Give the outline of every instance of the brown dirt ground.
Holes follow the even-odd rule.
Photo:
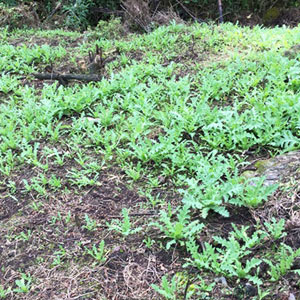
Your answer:
[[[151,284],[158,283],[163,275],[167,274],[171,275],[183,270],[182,263],[187,254],[179,248],[172,248],[168,251],[161,249],[158,242],[149,250],[143,242],[145,235],[163,242],[159,233],[154,230],[147,230],[144,226],[148,218],[156,217],[158,213],[146,206],[146,199],[127,186],[125,174],[119,168],[105,168],[100,172],[96,185],[84,187],[80,189],[73,187],[64,175],[75,165],[75,161],[69,161],[61,168],[50,165],[49,172],[63,179],[63,185],[69,192],[62,193],[54,192],[47,186],[47,197],[41,197],[35,192],[25,193],[23,179],[31,180],[40,170],[30,167],[20,169],[10,178],[16,182],[16,192],[12,195],[6,188],[0,187],[0,222],[0,265],[6,272],[0,274],[0,284],[14,286],[14,281],[19,278],[20,272],[29,273],[34,279],[31,292],[24,294],[15,294],[7,299],[102,299],[159,299],[152,289]],[[199,238],[200,244],[211,239],[213,235],[227,236],[232,229],[231,223],[252,226],[258,218],[262,223],[274,217],[287,219],[286,229],[288,234],[284,241],[294,248],[300,247],[300,238],[298,209],[300,201],[299,188],[288,194],[277,194],[259,210],[250,211],[246,208],[230,209],[231,218],[224,218],[213,214],[206,220],[207,226]],[[107,222],[120,217],[123,207],[130,209],[131,222],[145,229],[140,233],[124,238],[108,229]],[[247,286],[242,281],[238,287],[234,282],[228,282],[230,295],[221,283],[216,285],[212,292],[207,294],[208,299],[253,299],[251,298],[238,298],[236,289],[242,290]],[[91,248],[92,244],[98,244],[101,240],[105,240],[105,246],[109,251],[105,262],[96,265],[84,251],[85,247]],[[289,291],[300,296],[297,284],[291,276],[286,283],[277,287],[271,299],[283,299],[284,292],[280,289],[288,283]],[[158,188],[156,192],[165,193],[170,203],[174,205],[178,202],[178,195],[167,192],[164,188]],[[84,227],[86,214],[98,224],[97,228],[91,232]],[[22,240],[19,233],[32,231],[28,241]],[[56,254],[65,249],[61,256],[61,264],[55,264]],[[32,207],[32,202],[40,202],[44,204],[37,210]],[[267,250],[271,243],[256,249],[260,253]],[[192,268],[184,271],[189,273],[192,279],[193,274],[197,274],[197,270]],[[194,219],[200,219],[195,214]],[[298,260],[294,268],[300,263]]]

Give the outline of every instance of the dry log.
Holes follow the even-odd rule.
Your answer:
[[[63,84],[67,84],[69,80],[75,80],[88,82],[95,81],[99,81],[101,80],[101,76],[96,74],[91,74],[87,75],[81,74],[68,74],[48,73],[34,73],[33,76],[41,80],[57,80],[61,83]]]

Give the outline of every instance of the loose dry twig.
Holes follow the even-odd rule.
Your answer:
[[[49,21],[56,13],[57,11],[61,9],[62,5],[62,2],[59,2],[49,15],[44,21],[45,22]]]
[[[176,0],[177,4],[179,4],[186,12],[195,22],[204,23],[205,21],[199,18],[196,18],[184,4],[178,0]]]

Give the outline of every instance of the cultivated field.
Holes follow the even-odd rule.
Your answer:
[[[101,300],[138,299],[270,299],[287,300],[300,299],[300,219],[299,212],[300,196],[299,181],[289,180],[284,184],[263,185],[264,178],[248,178],[244,172],[257,161],[300,148],[300,52],[284,53],[293,46],[300,43],[300,27],[264,29],[260,27],[244,28],[230,24],[217,25],[201,24],[161,26],[148,34],[125,34],[117,21],[103,25],[98,30],[81,33],[61,30],[49,31],[8,31],[2,27],[0,37],[0,299],[97,299]],[[102,50],[107,63],[100,71],[103,80],[89,83],[71,81],[67,82],[36,79],[32,74],[46,72],[83,74],[87,72],[88,52],[94,53],[97,44]]]

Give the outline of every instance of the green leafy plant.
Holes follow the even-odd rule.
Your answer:
[[[281,219],[278,221],[273,217],[271,221],[271,223],[267,222],[264,223],[271,237],[275,239],[276,240],[281,238],[287,235],[287,233],[285,232],[283,232],[285,228],[285,220],[283,219]]]
[[[155,240],[151,239],[151,237],[148,237],[143,240],[143,241],[145,245],[148,249],[152,249],[150,248],[155,244]]]
[[[11,288],[9,286],[6,290],[1,284],[0,287],[0,297],[1,299],[5,299],[11,292]]]
[[[199,247],[194,240],[189,240],[187,243],[187,249],[191,255],[192,259],[188,259],[188,265],[190,264],[194,265],[199,269],[203,268],[222,275],[231,277],[246,278],[256,284],[261,284],[262,282],[258,277],[252,275],[253,270],[258,268],[262,261],[260,258],[253,258],[245,260],[244,258],[251,253],[251,249],[263,239],[265,235],[261,232],[254,233],[250,238],[246,233],[247,228],[243,227],[239,231],[235,226],[235,231],[227,240],[221,237],[215,236],[214,239],[221,247],[215,247],[208,243],[205,243],[202,252],[199,252]],[[242,239],[242,243],[238,240]]]
[[[17,288],[13,289],[14,292],[19,293],[28,293],[30,290],[32,282],[32,277],[29,275],[27,275],[24,273],[21,274],[21,279],[15,281]]]
[[[85,223],[86,221],[85,225],[81,226],[84,228],[88,230],[89,231],[94,231],[96,230],[98,225],[97,222],[89,217],[88,214],[85,214]]]
[[[52,216],[50,221],[51,225],[54,225],[58,223],[56,222],[61,222],[63,218],[62,217],[61,212],[58,211],[56,215]]]
[[[243,246],[245,249],[250,248],[252,248],[261,244],[265,238],[267,234],[264,231],[260,230],[255,230],[250,237],[248,233],[246,232],[249,231],[250,226],[242,226],[239,228],[234,224],[232,223],[233,230],[229,234],[236,239],[241,241],[243,242]]]
[[[167,299],[174,300],[176,300],[177,290],[177,280],[176,275],[174,275],[171,280],[171,282],[169,282],[166,276],[164,276],[162,277],[161,286],[160,286],[153,284],[151,285],[154,290]]]
[[[94,246],[93,244],[92,249],[88,249],[86,246],[85,248],[88,254],[92,256],[96,261],[102,263],[106,261],[105,252],[105,243],[103,239],[99,244],[98,248],[95,244]]]
[[[65,248],[63,246],[59,245],[59,250],[55,251],[54,253],[55,257],[52,262],[51,266],[53,266],[53,267],[61,264],[63,259],[66,257],[67,252]]]
[[[178,242],[181,246],[189,239],[200,233],[204,227],[204,224],[200,224],[198,220],[193,221],[189,220],[191,219],[189,207],[186,205],[176,211],[177,222],[172,220],[172,214],[162,211],[160,213],[160,217],[159,222],[150,223],[150,226],[156,227],[163,232],[165,238],[171,239],[166,245],[166,249],[168,249],[174,244]]]
[[[122,234],[122,235],[126,237],[129,235],[134,234],[142,230],[142,227],[132,228],[132,226],[129,215],[129,210],[125,208],[122,209],[123,220],[121,220],[115,219],[110,222],[112,223],[107,223],[108,226],[110,230],[114,230]]]
[[[270,291],[268,290],[264,291],[262,290],[260,285],[257,285],[257,292],[258,294],[257,299],[260,300],[264,299],[266,297],[270,294]]]
[[[141,165],[141,163],[138,163],[136,167],[134,167],[131,165],[130,164],[127,168],[126,166],[126,171],[125,171],[128,176],[134,181],[136,181],[140,179],[142,175],[142,171],[143,169]]]
[[[18,240],[28,241],[30,238],[32,234],[32,231],[31,230],[27,230],[27,233],[23,232],[23,231],[19,233],[16,237]]]
[[[68,174],[69,182],[74,185],[78,185],[80,187],[88,186],[92,186],[96,184],[97,179],[98,175],[94,175],[94,177],[93,178],[89,178],[91,177],[87,170],[78,170],[74,168]]]
[[[246,206],[255,207],[257,207],[263,203],[263,201],[266,201],[268,196],[272,195],[276,190],[279,186],[277,184],[266,186],[263,185],[265,178],[261,177],[263,178],[255,178],[251,180],[251,184],[246,185],[245,189],[245,193],[240,196],[242,201],[244,202]]]
[[[295,258],[299,257],[300,255],[300,249],[293,251],[291,247],[287,245],[283,244],[282,245],[279,250],[275,255],[275,261],[276,259],[275,265],[271,260],[267,259],[263,259],[270,267],[270,271],[269,269],[268,273],[271,277],[270,281],[277,281],[288,272],[291,268],[294,262]],[[299,269],[298,272],[300,272]]]

